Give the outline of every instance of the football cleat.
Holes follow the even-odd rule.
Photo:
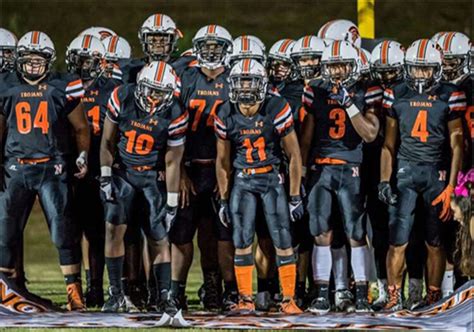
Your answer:
[[[79,282],[75,282],[68,285],[67,286],[67,310],[70,311],[83,311],[86,309],[83,298],[82,291],[81,283]]]

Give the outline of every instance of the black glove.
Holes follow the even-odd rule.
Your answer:
[[[295,195],[297,196],[290,196],[290,199],[288,204],[289,206],[290,218],[292,222],[294,222],[301,219],[302,218],[304,214],[304,210],[303,201],[300,195]]]
[[[389,182],[387,181],[383,181],[378,184],[378,198],[383,202],[389,205],[393,205],[396,204],[397,200],[397,196],[396,194],[392,192],[392,189]]]
[[[219,202],[219,208],[218,213],[219,219],[223,226],[227,228],[229,227],[231,221],[229,208],[228,201],[229,200],[220,199]]]
[[[177,217],[178,206],[172,207],[167,204],[166,205],[162,211],[162,216],[159,218],[164,222],[165,228],[167,233],[169,233],[175,222]]]
[[[100,189],[104,196],[106,202],[115,202],[115,195],[112,183],[112,177],[110,176],[103,176],[99,178],[100,185]]]
[[[342,106],[346,107],[346,108],[350,107],[353,103],[352,99],[350,96],[349,92],[343,86],[339,86],[338,88],[337,86],[337,93],[330,93],[329,97],[333,100],[335,100]]]

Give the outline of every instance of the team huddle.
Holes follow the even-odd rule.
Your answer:
[[[43,209],[67,287],[67,309],[72,311],[98,307],[105,312],[157,311],[172,316],[187,308],[186,287],[193,256],[195,235],[200,252],[203,282],[198,295],[205,310],[250,314],[256,310],[299,314],[305,310],[318,314],[334,311],[358,312],[411,310],[435,303],[465,281],[453,258],[453,235],[457,231],[450,207],[458,172],[472,168],[473,116],[472,76],[474,64],[469,38],[460,32],[440,32],[432,38],[415,40],[406,50],[396,41],[384,40],[369,52],[363,49],[357,26],[346,20],[333,20],[322,26],[317,35],[308,35],[297,40],[280,39],[268,51],[260,39],[249,34],[235,38],[221,25],[208,25],[199,29],[192,40],[193,48],[176,57],[177,44],[182,34],[168,15],[156,14],[146,19],[138,32],[144,58],[132,58],[129,43],[109,29],[94,27],[85,30],[70,42],[66,52],[67,74],[52,69],[57,54],[52,40],[42,31],[29,31],[18,40],[9,30],[0,29],[0,255],[0,270],[20,287],[26,288],[23,261],[23,232],[36,197]],[[109,281],[108,297],[104,300],[103,275],[106,267]],[[377,278],[378,298],[373,298],[368,283]],[[82,292],[81,265],[86,269],[86,292]],[[254,265],[258,276],[256,297],[252,286]],[[409,288],[408,297],[403,294],[405,278]]]

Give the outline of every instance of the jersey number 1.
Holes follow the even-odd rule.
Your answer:
[[[246,138],[243,143],[243,146],[247,149],[246,152],[246,158],[248,163],[253,163],[254,161],[252,154],[254,149],[257,149],[260,161],[262,161],[266,160],[265,145],[265,141],[263,137],[259,137],[256,141],[252,143],[250,139]]]
[[[15,108],[17,123],[18,132],[21,134],[30,134],[32,127],[33,123],[33,128],[37,128],[41,129],[42,134],[47,134],[49,129],[48,114],[48,101],[40,101],[36,114],[32,124],[31,107],[30,103],[26,102],[21,102],[17,103]]]
[[[411,136],[413,137],[417,137],[419,138],[421,142],[427,142],[427,139],[429,135],[427,128],[427,119],[428,115],[426,110],[420,110],[417,116],[411,132]]]

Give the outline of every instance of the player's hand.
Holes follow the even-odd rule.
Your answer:
[[[115,195],[112,183],[112,177],[110,176],[101,176],[99,180],[100,182],[100,189],[104,196],[106,202],[115,202]]]
[[[84,178],[86,175],[88,170],[87,161],[87,152],[83,151],[82,151],[76,160],[76,165],[79,170],[79,172],[77,173],[75,173],[75,177],[79,178],[80,179]]]
[[[452,214],[451,207],[450,208],[451,197],[454,191],[454,190],[453,186],[449,185],[443,190],[443,191],[436,199],[432,201],[432,206],[434,206],[440,203],[442,203],[442,207],[441,212],[439,216],[442,221],[446,221],[449,220]]]
[[[346,88],[340,85],[338,86],[333,87],[332,91],[329,95],[330,99],[337,101],[339,105],[343,106],[347,108],[351,106],[353,103],[352,98],[351,98],[349,93]]]
[[[389,205],[393,205],[397,203],[397,196],[396,194],[392,192],[392,189],[389,182],[387,181],[383,181],[378,184],[378,198],[383,202]]]
[[[290,199],[288,204],[289,206],[290,218],[292,222],[299,220],[303,217],[304,213],[304,209],[302,197],[299,195],[295,195],[297,196],[290,196]]]
[[[179,206],[172,207],[167,204],[166,204],[162,212],[161,220],[163,220],[165,227],[167,233],[169,233],[175,222],[177,217],[178,207]]]
[[[194,195],[196,195],[196,191],[193,183],[190,178],[189,178],[185,172],[182,172],[182,175],[180,181],[180,208],[182,209],[190,205],[190,193]]]
[[[219,209],[218,213],[219,219],[222,225],[227,228],[229,227],[231,220],[228,202],[228,200],[220,199],[219,202]]]

